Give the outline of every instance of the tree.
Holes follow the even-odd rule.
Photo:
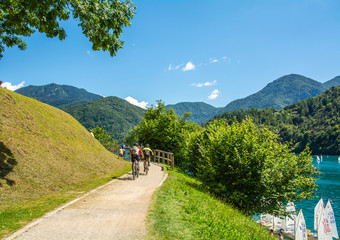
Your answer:
[[[264,126],[260,127],[256,126],[249,118],[241,123],[235,122],[229,126],[222,120],[213,122],[207,125],[205,129],[194,134],[191,138],[187,155],[188,166],[191,173],[203,182],[211,191],[220,196],[249,215],[256,213],[269,213],[276,214],[283,210],[283,205],[289,201],[298,201],[303,199],[312,198],[316,189],[316,180],[313,175],[317,173],[315,168],[312,164],[312,159],[308,150],[304,150],[300,155],[295,155],[287,144],[279,143],[277,135]]]
[[[83,33],[93,44],[92,49],[97,51],[101,50],[105,51],[109,51],[111,56],[116,55],[116,52],[123,47],[123,41],[119,40],[123,27],[130,26],[130,21],[134,16],[136,8],[133,3],[128,0],[121,2],[118,0],[50,0],[46,1],[24,0],[0,0],[0,60],[6,47],[18,46],[20,50],[25,50],[27,45],[21,37],[29,37],[37,30],[42,33],[46,33],[46,36],[52,38],[57,36],[61,40],[66,39],[66,31],[58,24],[63,20],[68,20],[72,11],[73,18],[79,20]]]
[[[180,167],[183,162],[182,161],[184,157],[184,152],[186,149],[186,142],[190,133],[195,131],[200,128],[199,125],[191,121],[186,120],[190,115],[190,113],[185,113],[184,117],[178,117],[173,109],[166,110],[164,103],[157,101],[157,107],[151,107],[146,111],[142,120],[130,133],[130,136],[126,139],[130,144],[134,141],[146,144],[150,144],[151,148],[172,152],[175,154],[176,160],[176,165]]]
[[[114,149],[118,142],[115,140],[114,140],[112,135],[108,133],[102,128],[98,126],[96,128],[92,129],[94,136],[106,149],[112,152],[114,151]]]

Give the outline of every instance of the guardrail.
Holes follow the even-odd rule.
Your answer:
[[[164,164],[170,165],[172,170],[174,169],[174,164],[175,160],[174,159],[174,155],[173,153],[160,150],[156,150],[158,149],[154,150],[153,151],[154,155],[152,157],[151,155],[151,160],[155,161],[153,162],[158,162],[158,163],[162,162]]]

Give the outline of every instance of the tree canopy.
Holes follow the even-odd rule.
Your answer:
[[[257,126],[250,118],[241,122],[236,121],[229,125],[226,120],[216,120],[203,127],[187,120],[188,114],[183,117],[178,117],[173,109],[167,110],[162,102],[158,102],[158,106],[149,108],[144,115],[143,120],[130,133],[128,140],[149,143],[151,147],[173,152],[175,156],[175,162],[177,167],[202,181],[209,191],[219,196],[248,214],[263,212],[277,214],[283,210],[285,204],[289,201],[297,201],[313,197],[316,189],[315,176],[318,173],[312,164],[312,159],[307,148],[298,155],[294,154],[292,146],[286,143],[279,143],[279,136],[264,126]]]
[[[124,27],[130,26],[130,20],[134,17],[136,6],[129,0],[124,1],[114,0],[52,0],[44,1],[22,0],[0,0],[0,60],[6,47],[18,46],[22,50],[27,49],[27,44],[23,41],[22,37],[29,37],[37,30],[50,38],[57,37],[61,40],[66,39],[66,32],[60,25],[60,21],[64,20],[68,20],[72,12],[73,18],[78,20],[83,33],[93,43],[92,50],[98,50],[109,51],[111,56],[114,56],[118,50],[122,48],[124,42],[119,39]]]

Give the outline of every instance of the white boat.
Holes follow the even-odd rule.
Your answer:
[[[306,227],[306,225],[302,210],[303,209],[301,209],[298,216],[296,217],[294,227],[293,225],[293,229],[291,229],[283,230],[283,233],[286,237],[297,240],[316,240],[317,238],[316,234],[311,233]]]
[[[340,163],[340,155],[338,158],[338,163]]]
[[[295,222],[295,240],[307,240],[308,238],[307,234],[307,230],[305,220],[303,214],[302,209],[301,209]]]
[[[328,219],[331,232],[331,234],[333,238],[339,239],[338,231],[337,230],[335,218],[333,208],[332,208],[330,200],[329,199],[325,208],[325,215]]]
[[[328,216],[325,214],[326,212],[324,208],[322,207],[319,213],[318,220],[318,240],[332,240],[332,233],[330,228]]]
[[[318,155],[317,157],[317,163],[319,164],[320,163],[320,159]]]
[[[318,222],[319,216],[324,207],[325,206],[322,198],[321,198],[317,204],[314,209],[314,231],[317,231],[318,230],[318,226],[319,220]]]

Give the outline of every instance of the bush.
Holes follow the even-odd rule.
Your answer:
[[[225,198],[232,204],[248,214],[264,212],[271,213],[276,213],[281,210],[282,206],[289,201],[296,201],[312,197],[316,189],[315,179],[313,175],[316,171],[312,164],[312,159],[309,154],[309,150],[305,150],[298,156],[295,155],[288,144],[279,143],[277,135],[264,126],[257,127],[249,118],[241,123],[235,121],[232,125],[228,126],[224,120],[215,121],[207,125],[205,129],[192,135],[188,146],[187,157],[189,171],[200,180],[214,193]]]

